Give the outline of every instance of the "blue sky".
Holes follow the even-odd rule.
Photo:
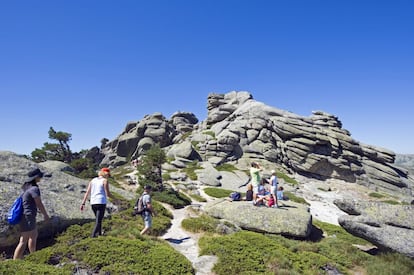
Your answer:
[[[207,97],[210,92],[225,93],[233,90],[250,91],[255,99],[268,105],[309,117],[314,109],[337,115],[354,139],[364,143],[389,149],[399,153],[414,153],[413,101],[414,83],[414,1],[351,1],[276,0],[238,1],[223,0],[187,1],[180,0],[156,1],[0,1],[0,91],[1,95],[0,122],[1,128],[0,149],[28,154],[48,140],[48,128],[72,133],[71,149],[75,151],[99,145],[102,138],[115,139],[129,121],[141,120],[146,114],[161,112],[168,118],[176,111],[194,112],[201,121],[207,118]]]

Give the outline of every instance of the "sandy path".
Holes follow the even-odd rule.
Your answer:
[[[182,254],[191,262],[193,266],[196,271],[196,275],[210,275],[215,273],[211,271],[217,261],[217,257],[213,256],[199,256],[199,251],[198,240],[200,236],[196,234],[185,231],[181,226],[181,222],[188,217],[188,210],[191,206],[181,209],[174,209],[170,206],[166,204],[162,205],[173,213],[172,225],[168,231],[161,238],[167,240],[172,247]]]

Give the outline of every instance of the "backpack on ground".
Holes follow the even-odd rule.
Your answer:
[[[231,200],[234,201],[240,201],[241,199],[241,193],[239,192],[232,192],[230,195]]]
[[[23,213],[23,200],[22,196],[19,196],[14,202],[10,209],[9,208],[7,219],[9,224],[10,224],[14,225],[19,223],[22,215]]]
[[[143,213],[145,210],[144,204],[143,201],[143,196],[142,194],[136,202],[134,209],[134,213],[135,215],[139,215]]]

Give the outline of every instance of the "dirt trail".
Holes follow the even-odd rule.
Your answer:
[[[188,212],[192,205],[188,206],[182,209],[174,209],[170,206],[164,203],[163,206],[170,210],[173,214],[172,225],[168,231],[161,238],[167,240],[171,246],[186,257],[193,265],[196,271],[196,275],[208,275],[215,274],[211,271],[217,261],[217,257],[213,256],[199,256],[199,249],[198,242],[200,235],[188,232],[184,230],[181,226],[182,220],[188,217]]]

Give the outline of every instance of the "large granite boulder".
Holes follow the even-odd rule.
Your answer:
[[[307,206],[290,201],[283,201],[284,206],[280,208],[257,207],[252,204],[252,202],[241,201],[232,202],[223,198],[209,202],[204,207],[205,213],[213,217],[226,220],[240,227],[240,228],[252,231],[284,235],[301,238],[305,238],[310,235],[312,226],[312,217],[309,212]]]
[[[61,231],[73,224],[80,224],[94,220],[94,215],[89,206],[82,213],[79,208],[88,184],[88,181],[69,175],[61,171],[61,166],[54,163],[47,162],[45,166],[33,162],[23,157],[11,152],[0,151],[0,190],[1,194],[0,199],[0,248],[12,246],[18,242],[19,235],[18,226],[12,226],[7,223],[7,211],[13,202],[20,194],[22,185],[26,178],[28,171],[37,167],[47,174],[51,174],[51,177],[44,177],[39,184],[41,192],[42,200],[49,215],[53,217],[48,223],[43,222],[43,216],[39,213],[37,219],[39,227],[39,238],[52,238],[56,233]],[[111,186],[111,190],[128,199],[133,199],[134,194]],[[110,203],[107,204],[107,215],[114,211],[117,211],[117,206]]]
[[[226,94],[208,94],[208,115],[205,126],[198,129],[190,138],[197,137],[199,152],[203,160],[219,156],[224,162],[237,160],[247,154],[253,158],[266,160],[278,164],[286,170],[295,173],[324,180],[331,178],[354,182],[390,193],[402,194],[407,197],[407,202],[414,193],[414,179],[408,175],[407,170],[394,165],[395,153],[386,149],[363,144],[353,139],[348,131],[342,128],[342,123],[337,117],[322,111],[314,111],[310,117],[306,117],[266,105],[253,99],[251,93],[234,91]],[[214,134],[215,139],[203,140],[198,137],[207,129]]]
[[[342,210],[350,215],[339,216],[338,222],[342,227],[352,234],[363,238],[384,249],[391,250],[404,254],[410,257],[414,258],[414,205],[392,205],[381,202],[370,202],[351,200],[336,200],[334,203]]]

